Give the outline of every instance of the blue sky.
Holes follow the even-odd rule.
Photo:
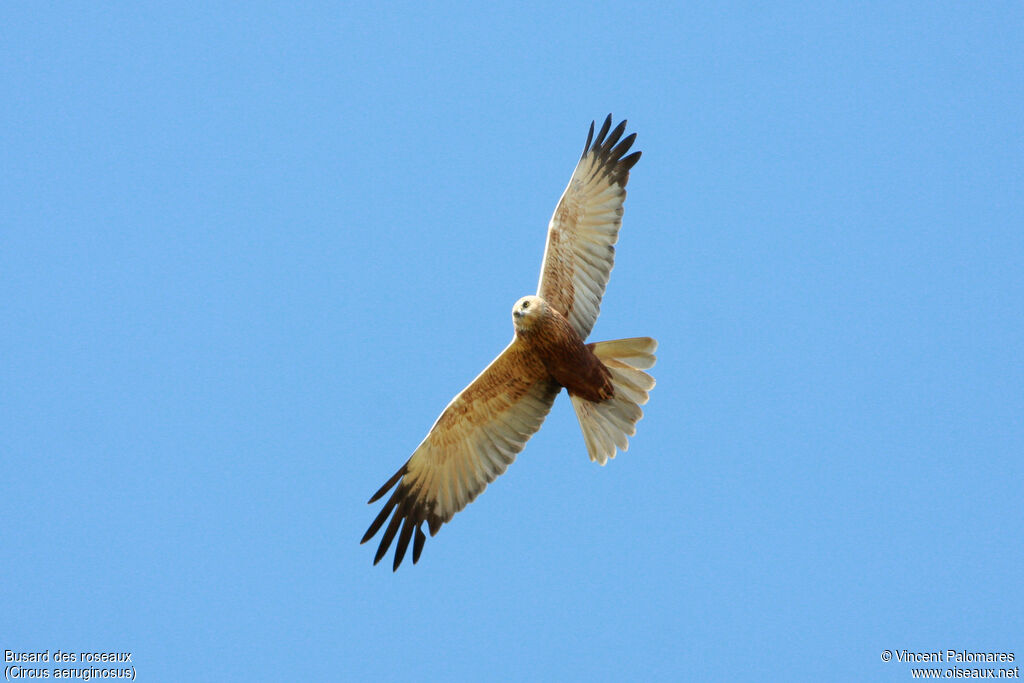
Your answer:
[[[505,3],[351,3],[162,5],[93,2],[4,4],[0,12],[0,164],[0,452],[0,650],[132,651],[139,680],[908,680],[910,665],[880,661],[883,649],[1024,652],[1024,465],[1024,10],[1019,3]],[[406,460],[446,403],[510,340],[512,302],[536,288],[547,221],[577,159],[591,119],[627,117],[644,156],[632,173],[617,261],[592,340],[650,334],[660,340],[657,385],[630,450],[602,469],[590,463],[566,397],[512,467],[395,574],[357,542],[378,509],[365,501]]]

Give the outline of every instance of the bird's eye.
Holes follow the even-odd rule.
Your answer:
[[[525,309],[529,307],[529,301],[524,301],[522,305],[522,308]]]

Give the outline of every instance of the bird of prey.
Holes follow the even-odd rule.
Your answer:
[[[373,561],[378,564],[398,534],[392,569],[396,571],[413,539],[413,563],[418,562],[426,537],[421,526],[426,523],[432,536],[504,471],[540,427],[562,387],[566,389],[576,413],[590,459],[603,465],[620,450],[625,452],[655,381],[643,370],[654,366],[657,341],[644,337],[585,344],[596,319],[613,263],[630,170],[642,156],[639,150],[627,155],[637,134],[624,135],[626,120],[612,129],[610,114],[595,137],[593,121],[580,159],[550,221],[537,294],[518,299],[513,308],[514,337],[507,347],[446,407],[410,458],[370,499],[371,504],[396,487],[360,542],[365,544],[388,522]]]

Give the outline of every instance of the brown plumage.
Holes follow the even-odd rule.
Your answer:
[[[513,312],[516,337],[524,342],[529,352],[539,359],[552,379],[561,386],[565,387],[571,396],[579,396],[587,400],[596,402],[611,398],[614,393],[610,372],[593,353],[592,347],[586,345],[564,316],[539,297],[525,297]]]
[[[412,541],[414,563],[418,561],[426,538],[421,526],[426,523],[432,536],[505,470],[542,423],[562,386],[566,388],[580,423],[589,457],[603,465],[620,450],[625,452],[655,381],[644,370],[654,365],[657,342],[647,337],[586,344],[585,340],[596,321],[613,262],[630,170],[640,157],[640,152],[628,153],[636,134],[624,137],[625,120],[613,129],[610,114],[595,137],[592,123],[584,151],[551,219],[537,295],[520,298],[513,308],[515,334],[511,343],[479,376],[450,402],[408,461],[369,499],[371,504],[395,488],[360,542],[364,543],[385,528],[373,563],[379,562],[397,536],[393,568],[397,569]]]

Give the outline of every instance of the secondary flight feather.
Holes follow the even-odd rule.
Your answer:
[[[384,529],[373,563],[381,561],[397,537],[393,565],[396,571],[412,542],[414,563],[418,562],[426,539],[424,523],[432,536],[504,471],[543,422],[560,390],[565,387],[576,412],[590,459],[603,465],[619,451],[626,451],[655,380],[644,371],[655,364],[656,340],[646,337],[585,344],[596,319],[613,264],[630,171],[642,154],[638,151],[629,153],[637,134],[624,135],[626,120],[613,128],[610,114],[596,134],[593,122],[580,159],[550,221],[537,294],[521,298],[513,307],[514,337],[507,347],[446,407],[410,458],[370,499],[371,504],[392,492],[360,542],[365,543]]]

